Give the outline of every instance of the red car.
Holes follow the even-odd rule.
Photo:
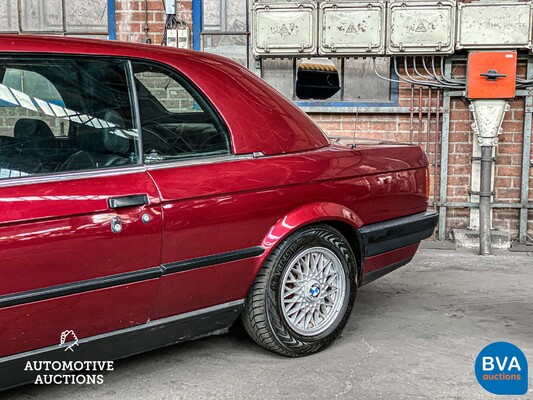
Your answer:
[[[144,45],[61,38],[0,35],[0,274],[0,385],[5,388],[33,380],[34,372],[24,371],[27,360],[110,360],[214,333],[223,333],[240,317],[250,336],[264,348],[288,356],[303,356],[324,349],[340,334],[352,310],[357,288],[411,261],[421,240],[432,235],[438,214],[427,210],[427,159],[418,146],[388,143],[345,145],[332,144],[306,114],[248,70],[216,55]]]

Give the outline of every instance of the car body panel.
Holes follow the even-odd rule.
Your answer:
[[[159,265],[161,242],[161,214],[159,197],[155,186],[143,169],[137,172],[91,177],[88,173],[77,179],[0,187],[0,196],[4,211],[0,220],[0,252],[2,256],[0,267],[0,326],[4,327],[3,334],[9,335],[9,346],[3,347],[0,356],[30,349],[37,343],[44,345],[56,343],[62,330],[80,326],[78,334],[82,337],[147,321],[157,284],[137,284],[134,289],[126,290],[118,286],[104,290],[106,295],[91,291],[43,301],[31,301],[44,296],[38,290],[60,290],[61,286],[108,276],[134,272]],[[108,198],[147,193],[150,205],[111,210],[108,205]],[[111,231],[111,220],[116,217],[121,217],[123,228],[119,235]],[[17,299],[18,306],[3,307],[2,300]],[[143,214],[151,215],[149,225],[140,221]],[[22,339],[18,346],[12,342],[17,335]],[[143,298],[143,305],[133,305],[139,298]],[[112,310],[108,316],[103,316],[105,308]],[[123,301],[125,305],[117,306],[116,299]],[[28,296],[16,299],[21,293]],[[47,320],[59,323],[48,325]],[[94,303],[94,311],[89,307]]]
[[[0,346],[0,357],[6,356],[52,345],[56,347],[60,344],[60,334],[66,330],[73,330],[77,337],[81,339],[103,333],[146,323],[153,304],[146,299],[152,299],[157,288],[158,280],[152,279],[146,281],[60,297],[0,309],[0,324],[2,328]]]
[[[181,166],[177,164],[164,167],[147,167],[150,175],[158,187],[161,195],[163,218],[163,232],[162,265],[257,246],[272,248],[291,233],[305,225],[321,221],[339,220],[351,224],[354,228],[386,218],[392,218],[400,212],[408,215],[426,210],[425,190],[420,175],[425,176],[420,161],[397,161],[385,151],[383,155],[371,148],[356,150],[331,146],[310,152],[250,159],[236,159],[223,162]],[[250,260],[232,265],[227,264],[163,276],[156,300],[155,318],[193,310],[238,299],[238,295],[245,296],[261,264]],[[214,282],[221,286],[206,291],[206,287],[219,272],[221,279]],[[224,279],[224,272],[238,278]],[[193,290],[183,283],[194,282]],[[368,171],[385,171],[374,176]],[[269,251],[258,260],[265,260]],[[320,199],[319,204],[309,199]]]

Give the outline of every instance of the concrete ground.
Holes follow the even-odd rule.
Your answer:
[[[114,371],[105,375],[105,384],[98,386],[67,386],[37,387],[31,385],[0,394],[0,398],[19,399],[187,399],[276,399],[280,398],[301,399],[484,399],[493,398],[477,384],[473,371],[475,358],[482,348],[493,341],[510,341],[523,350],[533,370],[533,254],[501,252],[494,256],[480,258],[471,252],[442,250],[421,250],[411,264],[359,290],[354,311],[346,329],[334,345],[319,354],[299,359],[290,359],[272,354],[255,345],[238,326],[227,335],[186,343],[116,362]],[[526,398],[533,398],[533,380],[530,372],[530,388]]]

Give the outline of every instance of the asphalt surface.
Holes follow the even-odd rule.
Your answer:
[[[306,358],[291,359],[272,354],[255,345],[238,325],[227,335],[207,338],[174,346],[116,362],[115,370],[106,374],[102,385],[84,386],[40,386],[30,385],[0,394],[1,399],[143,399],[314,399],[484,399],[493,398],[478,385],[473,370],[474,360],[482,348],[494,341],[509,341],[520,347],[528,358],[531,371],[533,363],[533,253],[514,254],[503,250],[495,256],[481,258],[472,253],[446,250],[420,250],[411,264],[359,289],[353,314],[342,336],[327,350]],[[530,370],[529,392],[524,398],[533,398],[533,381]]]

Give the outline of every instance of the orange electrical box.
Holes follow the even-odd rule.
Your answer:
[[[467,74],[467,97],[471,99],[507,99],[515,97],[516,84],[517,54],[514,50],[504,52],[471,52],[468,57]]]

